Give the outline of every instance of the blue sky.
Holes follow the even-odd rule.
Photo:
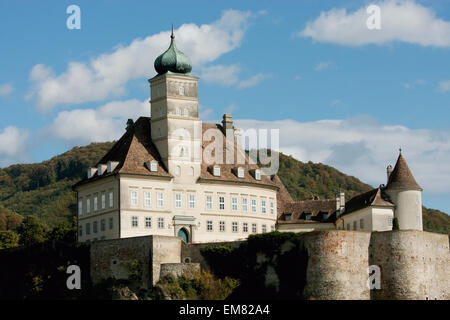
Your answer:
[[[200,77],[199,95],[203,120],[218,121],[224,112],[230,112],[242,128],[280,128],[280,150],[301,160],[328,163],[375,186],[385,182],[385,167],[396,160],[400,146],[416,178],[424,189],[424,205],[450,212],[450,50],[450,1],[210,1],[47,1],[35,2],[18,0],[0,2],[0,107],[3,115],[0,119],[0,166],[46,160],[77,145],[116,139],[123,133],[126,119],[149,115],[147,79],[154,76],[153,60],[168,47],[170,25],[174,23],[177,46],[193,60],[193,73]],[[365,24],[368,15],[365,10],[371,3],[380,6],[381,30],[368,30]],[[73,3],[81,7],[81,30],[68,30],[66,8]]]

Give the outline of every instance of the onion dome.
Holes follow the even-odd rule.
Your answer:
[[[172,27],[171,42],[169,48],[162,54],[155,59],[154,65],[155,69],[159,75],[167,73],[178,73],[185,74],[189,73],[192,69],[192,64],[190,58],[182,52],[176,48],[174,39],[175,37],[173,33],[173,25]]]
[[[419,186],[411,172],[402,154],[400,153],[396,164],[392,172],[389,177],[388,184],[387,182],[386,190],[408,189],[413,190],[421,190],[423,189]]]

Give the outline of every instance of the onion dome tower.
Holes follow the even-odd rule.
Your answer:
[[[155,59],[154,64],[157,75],[150,80],[151,138],[170,174],[172,174],[176,183],[184,183],[189,184],[194,183],[200,174],[201,166],[202,127],[198,114],[198,78],[190,74],[192,67],[191,59],[177,48],[175,42],[174,30],[172,25],[169,48]]]
[[[393,171],[389,175],[388,182],[384,190],[390,197],[392,202],[395,204],[395,212],[394,216],[398,219],[400,230],[423,230],[422,217],[422,188],[418,185],[403,156],[400,148],[400,153]]]

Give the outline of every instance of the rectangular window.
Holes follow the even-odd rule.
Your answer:
[[[113,219],[111,216],[109,219],[109,229],[112,230],[113,228]]]
[[[106,227],[106,223],[105,219],[102,219],[101,222],[101,227],[100,225],[101,231],[105,231]]]
[[[262,233],[266,233],[267,232],[267,228],[266,224],[262,224]]]
[[[243,212],[247,212],[248,208],[248,199],[246,198],[242,198],[242,210]]]
[[[248,223],[243,223],[243,231],[244,233],[248,233]]]
[[[80,225],[78,229],[78,235],[80,238],[83,234],[82,230],[82,226]]]
[[[98,198],[96,195],[94,198],[94,211],[97,211],[98,209]]]
[[[78,203],[78,214],[81,215],[82,215],[82,200],[79,200]]]
[[[219,196],[219,208],[220,210],[224,210],[225,208],[225,197],[221,196]]]
[[[158,218],[158,227],[159,229],[163,229],[164,227],[164,218]]]
[[[93,223],[93,232],[96,233],[98,232],[98,223],[99,222],[95,221]]]
[[[364,220],[362,219],[360,219],[360,229],[364,229]]]
[[[101,196],[101,209],[105,209],[106,205],[106,196],[107,195],[103,194]]]
[[[232,232],[238,232],[238,223],[236,222],[232,222]]]
[[[262,213],[266,213],[266,200],[261,200],[261,211]]]
[[[257,224],[253,223],[252,226],[252,233],[257,233]]]
[[[86,223],[86,235],[89,235],[90,233],[90,223]]]
[[[109,194],[109,207],[112,208],[113,206],[113,191],[110,191]]]
[[[270,204],[270,213],[273,214],[274,214],[274,202],[271,201]]]
[[[151,206],[151,195],[150,191],[144,191],[144,206],[149,207]]]
[[[207,195],[206,198],[206,209],[208,210],[212,210],[212,197],[211,195]]]
[[[175,195],[175,208],[181,208],[182,204],[181,195],[182,194],[178,193],[176,194]]]
[[[347,230],[350,230],[350,223],[347,223]]]
[[[221,232],[225,232],[225,221],[220,221],[219,224],[219,231]]]
[[[211,221],[207,221],[207,231],[213,231],[213,222]]]
[[[353,230],[357,230],[357,221],[354,221],[353,224]]]
[[[160,209],[161,208],[164,206],[164,197],[163,192],[157,192],[157,205]]]
[[[271,229],[272,232],[275,231],[275,225],[274,227],[272,224]]]
[[[256,199],[252,199],[251,202],[251,208],[252,212],[256,212]]]
[[[138,227],[138,217],[136,216],[132,216],[132,222],[131,220],[132,227]]]
[[[90,198],[87,198],[86,201],[86,213],[90,213]]]
[[[147,228],[151,228],[152,222],[152,221],[151,217],[146,217],[145,220],[145,227]]]
[[[136,190],[131,190],[130,194],[131,204],[133,206],[137,206],[138,204],[138,191]]]
[[[232,209],[233,211],[237,211],[238,209],[238,198],[236,197],[232,197]]]
[[[194,209],[195,207],[195,196],[194,194],[190,194],[189,197],[189,208]]]

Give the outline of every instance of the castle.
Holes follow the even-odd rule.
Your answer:
[[[293,243],[288,241],[282,245],[281,254],[294,250],[295,254],[302,252],[306,258],[302,267],[305,271],[303,282],[289,284],[302,290],[306,299],[449,299],[449,236],[422,232],[422,190],[414,178],[401,152],[394,168],[388,166],[388,183],[346,201],[343,191],[335,199],[294,201],[276,174],[269,175],[243,150],[240,129],[234,126],[231,115],[224,115],[221,124],[201,123],[198,114],[197,78],[189,74],[192,68],[189,58],[176,48],[172,31],[170,47],[155,60],[156,76],[149,80],[151,87],[151,117],[141,117],[135,122],[129,119],[125,133],[96,165],[88,170],[86,178],[74,185],[78,200],[78,242],[90,242],[90,272],[93,283],[98,283],[108,278],[129,279],[131,272],[126,266],[139,264],[140,284],[141,288],[150,288],[167,274],[178,275],[208,267],[200,249],[212,242],[224,242],[236,246],[251,234],[275,231],[312,231],[300,235],[300,242]],[[261,252],[255,260],[266,285],[279,286],[282,275],[278,273],[276,256],[269,257]],[[380,287],[374,291],[368,284],[368,277],[372,266],[378,267]],[[393,218],[397,218],[400,230],[393,230]]]
[[[177,236],[190,243],[243,240],[250,234],[278,231],[310,231],[318,229],[340,229],[366,231],[379,231],[392,230],[394,216],[398,218],[400,229],[422,230],[422,215],[421,192],[401,152],[394,169],[388,166],[388,183],[345,202],[345,195],[342,191],[336,199],[294,201],[289,194],[276,174],[269,175],[243,150],[240,129],[233,125],[232,115],[224,114],[222,124],[202,123],[199,118],[198,91],[198,78],[190,74],[192,67],[190,59],[175,46],[173,30],[169,48],[155,60],[154,67],[158,74],[150,80],[151,117],[141,117],[135,122],[129,119],[125,133],[95,167],[89,168],[86,178],[74,185],[78,200],[78,242],[152,235]]]

